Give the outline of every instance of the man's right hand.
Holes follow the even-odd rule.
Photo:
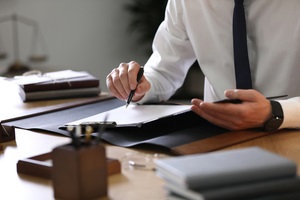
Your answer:
[[[132,101],[134,102],[138,101],[143,98],[146,92],[150,90],[151,85],[150,84],[147,80],[144,75],[142,77],[139,84],[137,82],[137,75],[139,70],[141,66],[136,62],[132,61],[128,63],[121,63],[118,68],[113,69],[107,76],[106,79],[106,83],[110,93],[116,97],[121,100],[127,100],[128,97],[131,91],[132,90],[136,89],[135,94],[133,97]]]

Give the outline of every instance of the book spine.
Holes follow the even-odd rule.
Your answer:
[[[300,178],[298,177],[287,179],[278,179],[248,184],[242,184],[237,186],[229,187],[216,188],[208,190],[193,190],[185,188],[169,183],[167,183],[165,187],[168,191],[170,196],[175,196],[182,197],[182,199],[199,200],[230,200],[235,199],[250,200],[268,200],[277,199],[274,197],[278,197],[278,199],[286,200],[291,198],[284,199],[280,197],[289,197],[290,196],[295,197],[295,196],[299,197],[300,193]],[[298,199],[297,197],[293,199]]]
[[[21,87],[26,93],[29,92],[46,91],[57,90],[72,89],[81,88],[98,87],[100,84],[99,80],[95,79],[91,80],[78,81],[62,82],[56,82],[45,84],[30,84],[21,86]]]
[[[246,182],[248,183],[260,181],[266,181],[274,179],[295,177],[297,174],[297,167],[294,163],[290,162],[286,162],[279,165],[275,165],[271,166],[267,165],[262,168],[250,168],[246,170],[235,170],[230,172],[226,171],[224,173],[220,173],[205,175],[202,174],[201,178],[196,176],[191,178],[187,182],[187,188],[199,188],[206,189],[225,186],[230,185],[235,185]]]
[[[300,177],[293,177],[295,178],[277,179],[266,181],[262,181],[249,184],[242,184],[237,186],[220,188],[213,189],[205,191],[198,191],[199,195],[203,196],[207,200],[215,200],[236,199],[242,199],[246,200],[247,199],[260,198],[266,196],[276,196],[285,195],[290,193],[294,193],[298,192],[298,197],[300,194]]]
[[[95,87],[97,88],[88,88],[63,90],[53,91],[42,91],[26,93],[19,91],[19,93],[23,101],[40,100],[53,99],[68,98],[96,96],[100,94],[101,90],[99,87]]]

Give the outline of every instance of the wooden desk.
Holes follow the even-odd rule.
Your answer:
[[[49,152],[56,146],[65,144],[69,142],[69,138],[56,135],[52,135],[44,133],[39,133],[16,129],[16,141],[3,143],[4,150],[0,152],[0,199],[37,200],[41,199],[45,200],[50,199],[54,199],[52,185],[51,181],[44,179],[26,175],[18,174],[16,170],[16,164],[18,160]],[[122,200],[126,199],[135,200],[154,200],[165,199],[165,192],[163,188],[164,182],[156,176],[154,171],[141,170],[135,169],[129,169],[123,166],[121,174],[113,175],[109,177],[109,192],[108,199],[117,200]],[[298,163],[298,174],[300,171],[300,130],[285,130],[267,136],[246,142],[226,148],[231,149],[253,146],[259,146],[266,149],[291,159]],[[59,101],[72,101],[70,100],[48,101],[38,102],[27,104],[23,104],[14,92],[14,98],[8,98],[5,105],[2,100],[0,109],[5,109],[5,113],[0,111],[1,115],[14,113],[16,115],[32,109],[37,109],[44,106],[50,107],[60,103]],[[111,158],[122,159],[127,152],[141,152],[138,150],[107,145],[107,156]],[[157,152],[152,151],[147,153],[152,154]],[[8,105],[12,106],[9,109]]]
[[[54,199],[52,186],[50,180],[35,177],[26,175],[18,174],[16,170],[16,164],[18,160],[30,157],[39,154],[50,152],[54,147],[68,143],[70,139],[65,137],[45,134],[22,130],[16,130],[16,141],[12,142],[4,143],[4,150],[0,154],[0,189],[0,199],[37,200],[41,199],[46,200]],[[163,181],[156,176],[154,171],[146,170],[130,169],[125,166],[122,170],[122,174],[113,175],[109,177],[109,199],[121,200],[128,199],[134,200],[135,199],[140,200],[142,196],[144,199],[164,199],[165,193],[163,189]],[[108,157],[122,160],[126,153],[132,153],[137,152],[134,150],[108,145],[106,149]]]
[[[16,141],[12,142],[4,143],[4,150],[0,154],[0,186],[1,190],[0,195],[0,199],[24,199],[28,200],[43,199],[53,199],[53,193],[51,181],[26,175],[18,174],[16,170],[16,164],[18,160],[39,154],[49,152],[55,147],[69,142],[69,138],[22,130],[17,130],[16,135]],[[154,200],[165,199],[165,192],[163,188],[163,182],[160,178],[156,176],[154,171],[141,170],[135,169],[129,169],[123,166],[121,174],[113,175],[109,177],[109,199],[116,200],[122,200],[126,199],[135,200],[140,200],[141,198],[145,200]],[[229,147],[228,149],[240,148],[252,146],[258,146],[287,157],[298,163],[298,174],[300,171],[300,131],[283,131],[278,133]],[[111,158],[121,159],[127,152],[138,152],[137,150],[113,146],[107,145],[107,156]]]

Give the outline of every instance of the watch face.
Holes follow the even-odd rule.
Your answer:
[[[272,118],[266,122],[264,129],[269,132],[274,131],[275,131],[279,128],[283,121],[281,118]]]

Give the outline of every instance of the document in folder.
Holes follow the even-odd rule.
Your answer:
[[[100,123],[105,121],[108,122],[113,122],[115,125],[115,127],[139,127],[146,123],[152,122],[161,118],[167,117],[190,111],[190,105],[129,105],[126,109],[125,105],[108,111],[85,118],[65,124],[66,126],[70,125],[73,126],[80,125],[95,124]]]

